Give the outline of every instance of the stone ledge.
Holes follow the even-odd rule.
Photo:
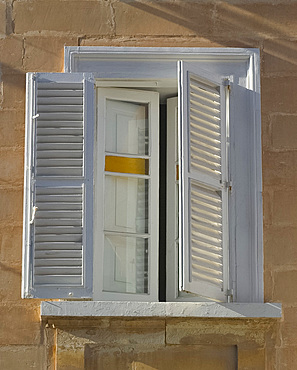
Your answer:
[[[125,302],[95,301],[41,301],[41,318],[50,317],[187,317],[232,318],[281,318],[282,313],[281,304],[277,303],[229,303],[201,302]]]

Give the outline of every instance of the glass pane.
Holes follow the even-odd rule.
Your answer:
[[[148,293],[148,239],[144,238],[126,236],[110,235],[105,236],[104,255],[104,270],[103,289],[106,291],[128,293]]]
[[[148,146],[148,105],[114,100],[106,100],[106,151],[110,152],[126,154],[145,155],[149,155]]]
[[[134,178],[115,176],[105,176],[105,230],[122,232],[137,233],[148,233],[148,188],[149,180],[147,179]]]

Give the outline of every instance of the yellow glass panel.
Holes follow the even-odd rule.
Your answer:
[[[105,161],[105,171],[111,172],[126,173],[145,175],[149,175],[149,161],[148,159],[138,158],[131,158],[115,156],[106,156]]]

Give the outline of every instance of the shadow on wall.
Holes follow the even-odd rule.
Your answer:
[[[98,345],[86,345],[84,357],[85,359],[85,369],[117,369],[148,370],[167,370],[171,369],[180,370],[184,369],[191,370],[201,369],[208,370],[214,369],[221,370],[235,370],[237,367],[237,346],[214,346],[192,345],[183,346],[179,345],[173,345],[161,348],[152,345],[148,346],[142,345],[125,345],[121,349],[114,347]]]
[[[133,7],[133,22],[137,22],[137,14],[146,13],[152,15],[147,17],[147,24],[139,24],[139,33],[150,35],[148,28],[153,17],[159,18],[161,23],[170,23],[180,26],[180,34],[203,37],[221,47],[258,47],[263,48],[263,52],[274,58],[267,61],[267,68],[264,64],[264,72],[269,73],[278,72],[291,73],[294,69],[297,73],[296,63],[297,42],[289,39],[296,36],[297,28],[297,4],[278,4],[274,5],[270,3],[244,4],[230,4],[225,2],[213,3],[204,2],[198,3],[193,1],[175,2],[158,1],[144,2],[132,0],[120,0],[124,4],[123,11],[126,15],[124,20],[129,18],[129,7]],[[279,65],[278,59],[286,63]],[[142,23],[144,17],[139,17]],[[134,24],[133,29],[137,28]],[[159,30],[162,31],[162,25]]]

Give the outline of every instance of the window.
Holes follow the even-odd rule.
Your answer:
[[[259,64],[258,52],[254,50],[227,49],[80,48],[70,47],[65,50],[65,73],[48,73],[27,74],[26,156],[25,168],[23,262],[23,297],[151,301],[157,301],[159,296],[159,279],[166,279],[166,297],[168,301],[189,300],[195,301],[206,300],[248,302],[263,301],[262,257],[261,149],[260,145]],[[163,113],[165,104],[167,109],[167,172],[163,171],[165,154],[161,155],[161,169],[159,182],[159,151],[164,149],[164,122],[159,123],[159,105]],[[159,196],[159,186],[167,182],[166,223],[158,215],[164,204],[164,192]],[[166,255],[166,263],[161,262],[161,272],[159,275],[159,257]]]

